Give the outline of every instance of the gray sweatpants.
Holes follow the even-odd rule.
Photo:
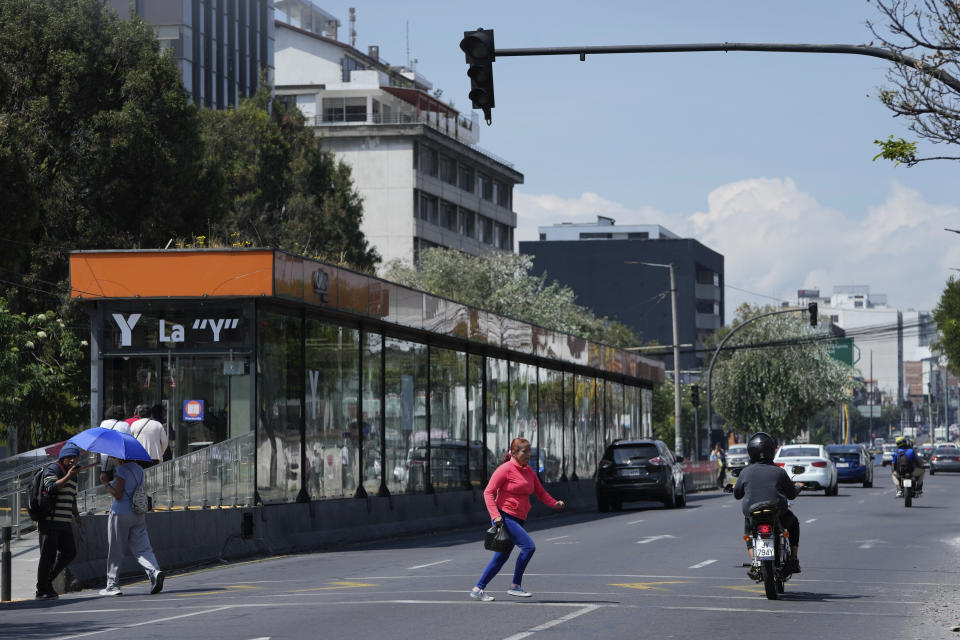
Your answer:
[[[124,558],[130,553],[134,555],[139,563],[145,570],[148,578],[152,579],[159,570],[157,561],[151,547],[145,521],[145,515],[141,514],[120,515],[110,512],[108,520],[108,549],[107,588],[118,587],[118,575]]]

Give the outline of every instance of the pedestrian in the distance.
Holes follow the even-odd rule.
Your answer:
[[[163,459],[164,454],[168,447],[168,436],[165,428],[152,414],[152,409],[147,405],[139,405],[135,413],[141,417],[130,424],[131,433],[143,446],[151,457],[151,463],[141,464],[145,468],[159,464]]]
[[[515,438],[511,443],[509,452],[504,454],[504,462],[493,473],[484,492],[484,499],[492,523],[502,522],[509,534],[511,540],[520,550],[515,567],[513,581],[507,594],[518,597],[531,597],[531,593],[523,589],[522,580],[524,572],[535,551],[535,544],[523,527],[531,506],[529,496],[535,493],[539,500],[549,507],[559,510],[564,508],[564,502],[555,500],[542,486],[536,473],[528,464],[531,456],[531,446],[529,441],[523,438]],[[505,564],[510,555],[510,551],[495,553],[470,595],[473,599],[486,602],[496,599],[484,590]]]
[[[117,596],[122,595],[118,582],[119,571],[123,560],[129,551],[133,553],[151,581],[151,594],[159,593],[163,587],[165,573],[160,570],[151,546],[146,526],[145,515],[134,513],[132,501],[133,494],[144,481],[144,471],[134,460],[124,461],[116,468],[113,482],[103,483],[113,500],[108,519],[108,559],[106,587],[99,592],[102,596]]]
[[[710,458],[711,461],[716,461],[718,466],[718,474],[716,482],[718,487],[723,489],[726,470],[726,460],[725,453],[720,444],[718,442],[711,453]]]
[[[75,521],[79,529],[83,531],[83,523],[79,515],[76,503],[79,448],[75,444],[68,442],[60,450],[57,463],[48,464],[45,468],[42,480],[44,492],[55,492],[56,496],[53,512],[48,516],[38,521],[40,557],[37,570],[36,598],[42,600],[56,599],[58,595],[53,586],[53,581],[76,556],[76,548],[71,521]]]

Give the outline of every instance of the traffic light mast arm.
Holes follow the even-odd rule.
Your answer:
[[[632,45],[573,47],[521,48],[495,49],[495,57],[557,55],[579,55],[582,61],[587,55],[626,53],[651,53],[731,51],[786,52],[801,53],[828,53],[861,55],[885,59],[901,65],[913,67],[942,82],[956,91],[960,92],[960,80],[940,69],[915,58],[881,48],[863,45],[835,44],[791,44],[769,43],[694,43],[690,44]]]
[[[816,304],[812,303],[811,305],[805,308],[801,307],[794,307],[767,312],[747,319],[743,322],[732,329],[721,341],[717,347],[711,359],[707,374],[706,387],[706,393],[707,429],[712,429],[712,372],[717,358],[724,345],[735,333],[748,324],[759,319],[775,315],[806,311],[811,311],[816,312]],[[811,318],[811,324],[815,326],[815,322]]]

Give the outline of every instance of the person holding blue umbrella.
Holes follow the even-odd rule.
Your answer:
[[[107,481],[105,477],[101,477],[101,482],[113,499],[108,519],[108,554],[106,587],[100,591],[100,595],[109,596],[123,595],[118,582],[120,567],[128,551],[133,553],[151,581],[151,594],[159,593],[163,588],[165,573],[161,570],[151,546],[146,526],[145,515],[134,511],[132,497],[145,480],[144,470],[136,461],[151,461],[150,456],[144,448],[132,435],[108,428],[96,427],[84,431],[68,440],[84,449],[111,456],[118,461],[112,481]]]

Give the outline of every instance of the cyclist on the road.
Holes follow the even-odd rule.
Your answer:
[[[925,470],[922,461],[914,449],[912,439],[907,436],[902,436],[896,439],[897,450],[893,455],[891,466],[892,470],[892,480],[897,491],[896,495],[897,499],[903,497],[903,491],[900,482],[901,473],[910,475],[916,480],[916,488],[913,497],[918,497],[922,494],[923,481]]]
[[[800,483],[795,484],[783,468],[774,465],[773,459],[777,446],[776,440],[764,431],[751,435],[747,446],[750,463],[741,471],[733,490],[735,499],[744,499],[742,508],[745,519],[744,532],[747,536],[748,555],[753,559],[752,539],[748,537],[750,533],[750,506],[761,502],[774,501],[780,504],[779,512],[781,525],[788,531],[791,548],[791,554],[786,567],[789,572],[795,574],[801,572],[798,560],[799,521],[788,507],[788,501],[796,498],[799,493]],[[755,579],[755,567],[751,566],[748,574]]]

